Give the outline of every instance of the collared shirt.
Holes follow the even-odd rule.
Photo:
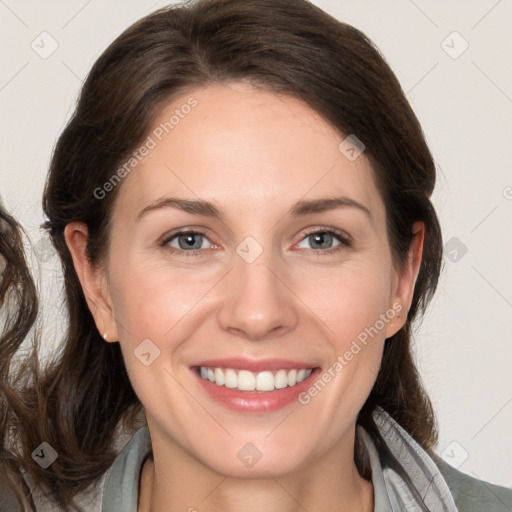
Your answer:
[[[434,461],[403,428],[398,425],[386,412],[379,408],[374,413],[374,419],[380,434],[392,457],[379,453],[372,438],[361,426],[357,426],[357,432],[363,441],[370,461],[374,494],[374,512],[419,512],[427,510],[433,512],[512,512],[512,490],[475,479],[456,470],[439,458]],[[137,512],[138,492],[140,476],[143,464],[146,458],[151,455],[151,442],[148,428],[144,427],[136,432],[118,456],[104,478],[101,493],[101,512]],[[392,458],[403,468],[403,472],[397,471]]]

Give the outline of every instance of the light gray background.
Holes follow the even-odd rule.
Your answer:
[[[317,0],[313,3],[366,33],[377,44],[398,77],[421,123],[440,171],[434,200],[449,247],[439,289],[417,337],[417,360],[440,421],[440,451],[448,462],[470,475],[512,487],[512,381],[511,377],[512,285],[512,174],[510,169],[512,137],[512,34],[512,1],[443,1],[397,0],[393,1]],[[98,56],[123,29],[145,14],[170,2],[75,0],[20,1],[0,0],[0,108],[1,115],[0,190],[3,200],[25,226],[33,240],[32,264],[40,270],[48,354],[62,332],[59,260],[48,248],[37,227],[43,220],[40,204],[43,185],[52,149],[71,112],[82,80]],[[44,60],[32,47],[31,43],[42,53],[51,49],[53,39],[59,44],[55,52]]]

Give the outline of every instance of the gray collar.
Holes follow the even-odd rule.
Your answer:
[[[431,512],[457,512],[457,508],[448,485],[435,463],[423,448],[387,413],[378,406],[373,414],[374,421],[390,453],[396,460],[403,470],[400,474],[395,470],[390,457],[384,454],[380,457],[373,441],[370,436],[362,427],[358,427],[364,440],[370,458],[375,496],[375,512],[401,511],[416,512],[427,510]],[[383,484],[385,488],[386,493],[380,492]],[[424,507],[420,504],[423,499]]]
[[[371,466],[375,500],[374,512],[419,512],[426,510],[433,512],[457,512],[457,508],[447,484],[433,460],[404,429],[397,424],[383,409],[377,408],[373,415],[378,429],[389,451],[403,469],[410,481],[394,470],[389,456],[379,454],[372,438],[362,427],[358,426],[358,434],[364,442]],[[143,427],[136,432],[120,453],[107,473],[104,482],[102,497],[102,512],[137,512],[138,485],[143,462],[151,453],[151,442],[148,427]],[[426,509],[421,507],[419,496],[423,499]]]

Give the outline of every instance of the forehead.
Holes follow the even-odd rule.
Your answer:
[[[133,217],[148,204],[166,195],[208,200],[219,205],[222,210],[263,209],[270,205],[290,205],[302,199],[339,195],[347,196],[364,204],[378,215],[382,213],[383,207],[368,159],[363,154],[355,160],[350,161],[338,147],[345,136],[307,105],[298,99],[257,89],[247,84],[232,83],[211,85],[191,90],[175,98],[160,110],[143,144],[148,148],[124,182],[117,202],[125,215]]]

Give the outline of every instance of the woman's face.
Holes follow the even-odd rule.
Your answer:
[[[155,450],[235,476],[277,475],[305,468],[324,457],[337,457],[353,450],[354,424],[378,374],[384,341],[403,325],[418,269],[398,274],[393,266],[386,230],[385,209],[365,153],[340,144],[346,138],[301,101],[264,92],[240,83],[210,85],[181,95],[158,114],[136,167],[123,178],[113,212],[108,264],[98,276],[104,307],[92,308],[100,332],[107,331],[109,341],[119,340],[132,385],[145,408]]]

